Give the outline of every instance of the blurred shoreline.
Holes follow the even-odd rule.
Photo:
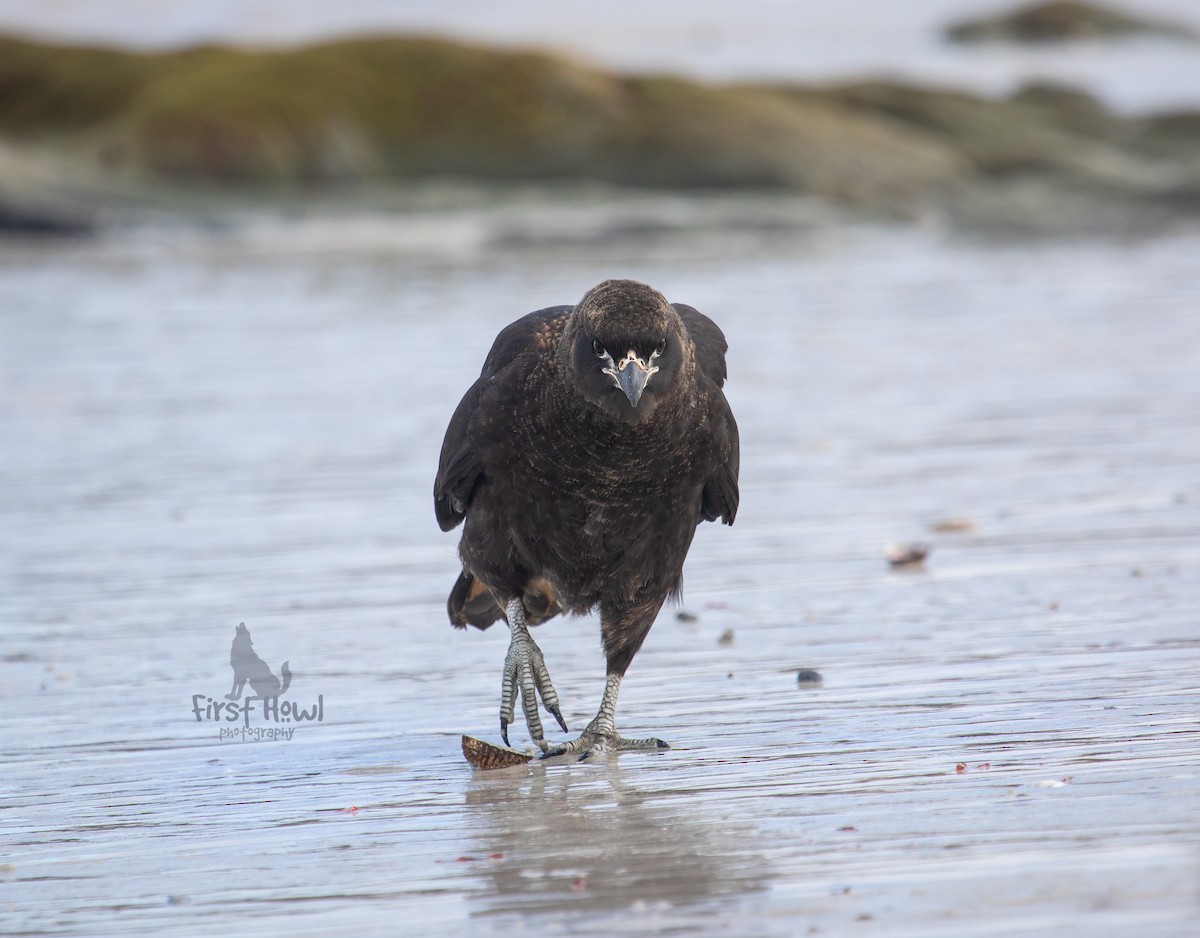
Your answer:
[[[37,5],[21,0],[0,0],[0,31],[48,43],[75,43],[147,50],[181,49],[201,45],[282,48],[366,35],[424,35],[512,50],[537,48],[621,74],[674,74],[697,81],[820,84],[878,77],[1004,98],[1032,80],[1084,88],[1118,113],[1129,115],[1200,107],[1200,55],[1195,45],[1143,33],[1111,41],[1089,25],[1088,12],[1075,13],[1074,41],[1037,45],[1002,42],[963,44],[952,40],[952,28],[973,20],[1012,16],[1028,0],[923,0],[918,4],[881,0],[810,0],[803,4],[749,0],[733,5],[691,0],[613,0],[603,5],[566,5],[548,0],[515,0],[502,4],[481,0],[404,0],[343,0],[336,4],[299,0],[282,6],[274,0],[240,0],[236,3],[200,3],[195,0],[88,0],[61,0]],[[1101,5],[1151,25],[1164,22],[1181,31],[1200,32],[1200,6],[1192,0],[1105,0]]]
[[[709,84],[672,76],[629,75],[593,68],[542,52],[513,52],[422,37],[388,36],[268,50],[210,46],[163,52],[134,52],[0,38],[0,232],[74,234],[171,215],[202,222],[253,206],[270,211],[404,211],[414,203],[483,204],[524,199],[533,188],[544,201],[588,191],[593,202],[632,200],[640,193],[743,194],[762,200],[777,196],[826,212],[886,220],[927,220],[976,230],[1038,234],[1136,234],[1160,230],[1200,216],[1200,110],[1123,117],[1085,91],[1040,83],[1001,99],[883,78],[840,84]]]

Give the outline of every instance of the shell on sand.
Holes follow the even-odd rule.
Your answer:
[[[474,769],[489,770],[505,768],[530,762],[534,756],[512,749],[494,745],[482,740],[464,735],[462,739],[462,751],[467,761]]]
[[[886,547],[885,552],[888,561],[892,567],[917,566],[925,561],[931,550],[928,544],[915,542],[906,544],[890,544]]]

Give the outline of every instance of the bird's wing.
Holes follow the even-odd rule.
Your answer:
[[[482,465],[472,430],[479,402],[488,384],[523,352],[535,346],[541,333],[557,319],[566,317],[573,307],[558,305],[531,313],[505,327],[498,335],[487,356],[480,376],[463,397],[450,420],[442,446],[434,489],[435,514],[442,531],[449,531],[463,521],[469,506],[472,494],[482,475]]]
[[[671,304],[681,317],[694,345],[697,363],[701,372],[719,388],[723,386],[727,376],[725,357],[728,345],[723,332],[713,321],[693,307],[683,304]]]
[[[694,345],[694,352],[700,374],[715,386],[708,390],[711,409],[710,424],[719,457],[714,471],[704,483],[701,505],[701,519],[708,521],[722,520],[725,524],[733,524],[739,502],[738,478],[740,459],[738,427],[721,389],[727,376],[725,356],[728,346],[722,331],[712,320],[692,307],[682,304],[672,304],[683,320]]]
[[[713,407],[710,424],[713,429],[714,442],[720,455],[715,469],[705,481],[701,503],[701,517],[708,522],[720,519],[725,524],[733,525],[740,499],[738,483],[740,460],[739,437],[737,425],[728,404],[720,390],[711,399]]]

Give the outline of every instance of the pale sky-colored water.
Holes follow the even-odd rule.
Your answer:
[[[320,936],[708,935],[726,938],[1044,936],[1183,938],[1194,934],[1200,861],[1200,731],[1198,709],[1200,570],[1200,342],[1195,233],[1142,242],[977,245],[917,229],[727,232],[703,229],[521,244],[506,236],[415,247],[310,240],[304,228],[15,244],[0,257],[0,930],[2,935]],[[462,732],[495,740],[504,632],[454,632],[444,617],[458,537],[437,530],[430,492],[443,428],[500,326],[537,305],[572,302],[603,276],[634,275],[713,315],[730,339],[728,394],[742,432],[741,508],[735,526],[703,525],[687,561],[685,601],[696,622],[663,614],[628,674],[619,715],[623,730],[666,738],[678,748],[660,755],[626,754],[600,765],[542,764],[473,776],[458,750]],[[193,717],[193,694],[220,700],[231,689],[230,640],[243,619],[270,668],[290,660],[292,702],[324,701],[323,721],[276,742],[221,738],[218,724]],[[595,713],[604,669],[595,619],[548,622],[536,632],[573,729]],[[933,543],[924,571],[890,572],[882,548],[891,539]],[[940,534],[931,523],[965,516],[971,529]],[[796,684],[802,666],[824,674],[820,688]]]
[[[304,0],[110,0],[101,3],[84,0],[0,0],[0,29],[50,37],[154,47],[209,41],[295,43],[348,33],[411,31],[441,34],[490,43],[546,47],[589,58],[602,65],[623,70],[676,72],[714,80],[757,78],[815,81],[879,74],[939,82],[999,95],[1034,77],[1089,87],[1119,109],[1136,111],[1200,105],[1200,44],[1152,39],[1039,48],[1001,46],[960,48],[941,41],[940,31],[949,21],[1015,6],[995,0],[850,0],[812,0],[802,4],[771,0],[747,0],[738,4],[698,3],[681,0],[615,0],[602,4],[565,4],[548,0],[522,0],[504,4],[475,0],[447,3],[434,0],[347,0],[334,4]],[[1200,30],[1200,3],[1195,0],[1132,0],[1120,5],[1130,12],[1176,20]]]

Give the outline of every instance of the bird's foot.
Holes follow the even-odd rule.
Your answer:
[[[670,744],[660,738],[626,738],[619,735],[613,727],[603,728],[598,716],[588,726],[578,738],[567,742],[548,746],[543,749],[542,759],[558,756],[577,754],[580,761],[591,761],[606,756],[609,752],[628,751],[663,751],[671,749]]]
[[[521,600],[517,599],[508,604],[509,623],[512,635],[504,666],[500,715],[501,737],[509,747],[508,726],[513,721],[516,699],[520,697],[527,727],[533,741],[544,752],[550,747],[545,739],[538,706],[538,696],[549,713],[553,715],[564,732],[569,730],[562,716],[560,704],[541,651],[526,628]]]
[[[669,744],[658,738],[629,739],[619,736],[615,727],[615,713],[622,677],[620,673],[608,673],[599,711],[577,739],[551,746],[542,746],[544,758],[564,755],[579,754],[579,761],[601,758],[610,752],[635,750],[642,751],[663,751],[671,748]]]

